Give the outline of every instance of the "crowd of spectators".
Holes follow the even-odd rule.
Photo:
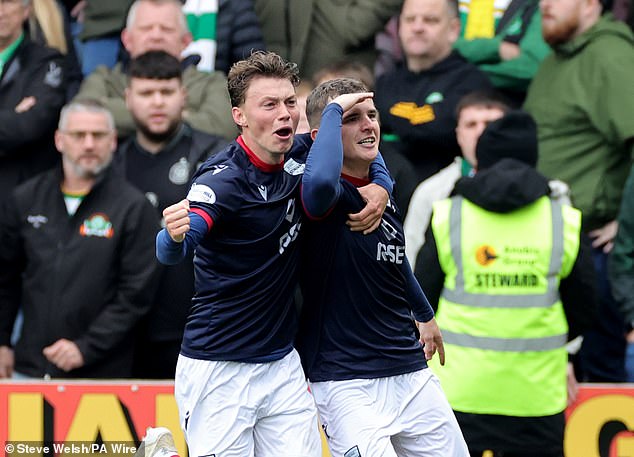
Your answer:
[[[433,200],[449,196],[458,177],[477,175],[477,165],[465,153],[464,136],[469,128],[481,129],[510,109],[523,108],[536,121],[538,144],[537,170],[551,181],[551,190],[568,189],[571,204],[582,212],[581,232],[591,240],[600,311],[593,327],[569,350],[579,380],[591,382],[634,382],[634,176],[631,172],[634,149],[634,90],[629,82],[634,71],[633,8],[630,1],[524,0],[485,1],[453,0],[186,0],[110,0],[0,0],[0,329],[0,378],[17,371],[26,376],[172,377],[193,284],[193,268],[160,269],[147,251],[131,261],[129,247],[139,250],[138,236],[153,229],[138,223],[115,226],[113,237],[108,230],[109,218],[94,219],[105,211],[124,219],[127,210],[137,218],[146,211],[136,195],[143,193],[155,208],[150,221],[158,227],[162,209],[184,198],[195,167],[238,135],[226,86],[226,75],[233,64],[256,50],[271,50],[298,65],[302,81],[298,91],[300,105],[312,87],[331,77],[351,76],[372,88],[382,127],[380,150],[395,182],[394,198],[409,237],[415,240],[406,253],[413,266],[429,225]],[[68,161],[69,151],[79,150],[79,162],[100,154],[109,174],[106,183],[94,169],[91,184],[79,190],[64,186],[64,174],[51,174],[53,169],[87,178]],[[55,270],[69,283],[86,281],[83,300],[57,289],[34,296],[25,292],[34,280]],[[83,253],[87,256],[108,256],[85,270],[76,263],[76,277],[61,266],[77,237],[83,243],[122,243]],[[48,243],[57,250],[42,258],[42,227],[54,228],[45,203],[54,194],[58,211],[66,211],[73,222],[63,230],[52,230]],[[457,112],[469,107],[459,101],[479,93],[467,105],[495,110],[493,117],[458,126]],[[113,359],[114,350],[136,355],[136,369],[108,371],[89,367]],[[11,334],[19,307],[24,311],[24,328],[12,344]],[[121,201],[121,208],[101,207],[94,190],[112,193],[101,199]],[[68,326],[34,314],[38,310],[76,323]],[[439,191],[428,181],[439,173],[450,181]],[[82,363],[62,363],[64,350]],[[102,277],[107,288],[100,292],[92,281]],[[76,342],[68,348],[54,346],[60,340]],[[145,274],[134,271],[143,257]],[[63,105],[74,107],[59,120]],[[52,187],[44,196],[38,182]],[[422,217],[419,201],[426,200]],[[43,325],[47,331],[33,337]]]

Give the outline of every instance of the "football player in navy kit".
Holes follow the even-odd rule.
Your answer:
[[[425,363],[438,351],[441,363],[445,363],[443,343],[432,309],[416,280],[404,253],[405,246],[402,222],[392,199],[388,204],[379,229],[367,235],[351,232],[345,225],[346,215],[363,207],[363,200],[356,188],[369,183],[370,165],[377,155],[380,132],[377,112],[370,94],[360,81],[344,78],[325,82],[312,91],[307,100],[307,115],[315,142],[308,157],[303,177],[302,198],[309,221],[305,223],[300,277],[304,299],[297,345],[333,455],[356,457],[469,456],[468,451],[455,417],[437,379]],[[415,324],[420,331],[420,341],[415,337]]]
[[[176,372],[175,393],[182,427],[192,456],[256,456],[321,457],[321,446],[314,401],[308,390],[297,352],[293,348],[297,319],[294,298],[299,254],[298,239],[304,218],[299,200],[300,184],[308,149],[312,141],[308,135],[295,137],[294,133],[299,119],[295,90],[298,81],[297,68],[273,53],[257,52],[233,66],[228,76],[233,118],[241,131],[239,138],[205,163],[194,177],[187,199],[164,210],[166,228],[157,235],[157,256],[161,262],[171,264],[182,260],[187,252],[195,249],[195,293],[185,330]],[[374,217],[358,216],[367,229],[380,223],[379,196],[368,212]],[[389,175],[380,160],[373,168],[376,182],[391,190]],[[374,193],[385,198],[385,188]]]

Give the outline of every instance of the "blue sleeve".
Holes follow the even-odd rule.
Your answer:
[[[434,317],[434,312],[428,300],[415,277],[408,260],[406,257],[401,265],[401,267],[406,283],[406,289],[407,299],[412,309],[415,319],[419,322],[427,322]]]
[[[370,178],[373,183],[378,185],[386,189],[391,196],[393,189],[393,181],[391,177],[383,159],[380,152],[370,166]]]
[[[330,103],[323,111],[320,128],[306,160],[306,165],[302,179],[302,202],[306,213],[309,217],[316,218],[323,217],[336,203],[341,192],[339,181],[343,165],[343,147],[341,135],[341,122],[343,111],[341,106],[335,103]]]
[[[173,265],[178,263],[184,259],[188,253],[193,251],[203,238],[210,228],[202,217],[195,213],[189,212],[190,222],[190,229],[187,233],[183,242],[179,243],[174,241],[169,235],[166,229],[162,229],[157,235],[156,240],[156,256],[160,263],[167,265]]]

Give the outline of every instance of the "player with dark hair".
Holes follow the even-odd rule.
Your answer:
[[[306,224],[302,255],[301,282],[304,301],[297,345],[333,456],[468,456],[468,451],[457,422],[436,378],[425,362],[437,351],[444,365],[443,341],[430,305],[417,282],[406,258],[402,223],[393,201],[388,204],[379,229],[365,236],[348,230],[345,224],[348,213],[358,211],[365,204],[357,189],[369,182],[370,165],[377,155],[380,129],[372,95],[360,81],[345,78],[327,81],[312,91],[307,100],[307,114],[315,141],[307,160],[303,181],[304,208],[311,220]],[[420,342],[415,335],[415,324],[420,331]]]
[[[192,455],[245,456],[322,456],[314,401],[308,390],[297,352],[293,348],[297,320],[294,300],[299,252],[298,238],[302,225],[302,210],[298,201],[307,152],[311,143],[310,136],[294,137],[299,115],[296,101],[297,67],[273,53],[257,52],[233,66],[228,76],[233,119],[242,131],[239,138],[203,165],[194,178],[187,199],[164,210],[166,228],[157,236],[157,256],[161,262],[171,264],[182,260],[187,253],[195,248],[196,291],[186,326],[177,368],[175,390],[181,422]],[[377,182],[389,189],[391,184],[387,170],[379,163],[374,166]],[[362,230],[379,224],[381,211],[375,211],[376,204],[365,211],[374,215]],[[374,185],[374,192],[385,198],[386,191]]]

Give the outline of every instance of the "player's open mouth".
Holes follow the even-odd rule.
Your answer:
[[[279,129],[274,132],[277,136],[283,139],[287,139],[291,137],[293,132],[291,127],[285,127]]]

